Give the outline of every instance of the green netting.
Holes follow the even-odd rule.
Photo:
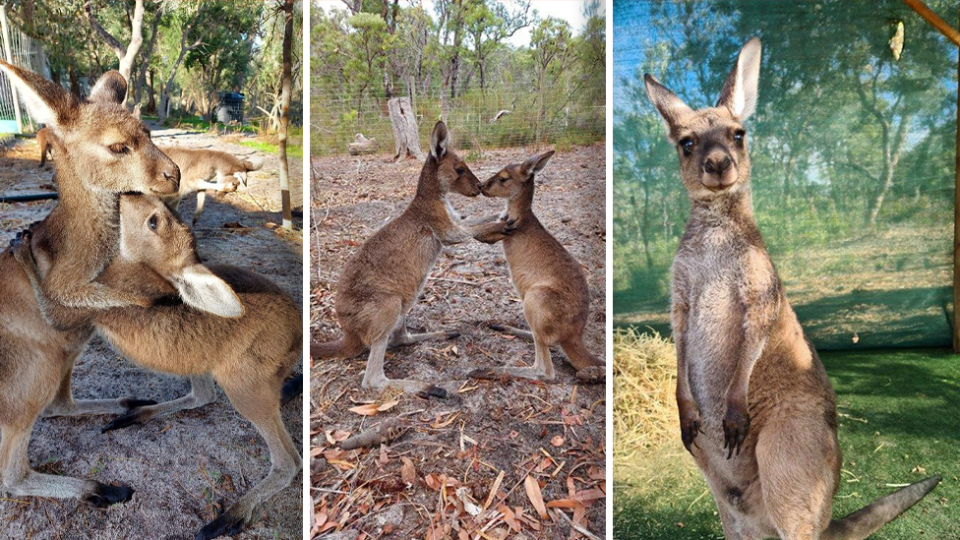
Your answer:
[[[757,219],[790,298],[808,335],[820,349],[943,346],[951,343],[953,210],[958,58],[956,48],[901,1],[792,2],[772,0],[743,2],[614,2],[614,324],[645,326],[669,333],[670,265],[690,208],[679,178],[678,159],[642,86],[642,73],[651,72],[694,108],[713,104],[740,46],[751,36],[760,36],[764,46],[757,114],[747,122],[751,151],[754,203]],[[957,2],[931,1],[926,3],[953,25],[959,20]],[[903,46],[899,61],[890,47],[900,22],[903,26]]]

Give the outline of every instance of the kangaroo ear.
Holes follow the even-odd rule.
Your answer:
[[[59,85],[33,72],[18,67],[0,60],[0,68],[9,78],[18,91],[20,98],[26,106],[31,116],[36,122],[49,125],[53,129],[68,121],[69,117],[79,104],[72,95]]]
[[[644,81],[648,96],[665,122],[668,137],[673,141],[676,128],[681,118],[693,112],[691,108],[687,105],[671,91],[661,84],[656,78],[649,74],[644,74]]]
[[[431,136],[430,153],[434,158],[438,160],[444,156],[449,148],[450,144],[450,133],[444,122],[441,121],[436,124]]]
[[[761,59],[761,41],[755,37],[745,43],[740,52],[735,66],[728,76],[717,102],[717,107],[727,107],[735,117],[741,120],[745,120],[754,113],[757,104],[759,74]]]
[[[126,98],[127,90],[127,80],[117,71],[109,71],[100,77],[93,88],[88,99],[91,102],[95,102],[107,104],[123,104]]]
[[[244,307],[235,293],[229,285],[201,264],[195,264],[185,268],[181,273],[171,277],[171,281],[178,291],[184,303],[196,309],[227,318],[238,318],[244,315]]]
[[[533,174],[540,172],[546,165],[555,153],[555,151],[551,150],[550,151],[537,155],[531,157],[524,162],[521,166],[521,171],[528,177]]]

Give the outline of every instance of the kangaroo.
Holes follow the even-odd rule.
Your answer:
[[[36,138],[40,152],[40,161],[39,168],[43,168],[45,165],[49,155],[52,159],[52,147],[53,147],[51,138],[55,136],[50,128],[45,127],[37,131]]]
[[[744,45],[714,107],[694,111],[648,73],[644,78],[649,97],[665,121],[668,140],[677,147],[682,180],[691,203],[691,214],[673,263],[671,319],[678,360],[677,400],[683,442],[704,475],[716,501],[726,538],[746,540],[777,536],[785,540],[862,540],[920,500],[939,483],[940,477],[928,478],[885,497],[843,519],[831,520],[832,500],[838,488],[842,457],[837,438],[836,397],[817,353],[804,336],[753,217],[747,137],[743,123],[756,109],[762,43],[755,37]]]
[[[179,191],[171,196],[165,197],[164,201],[174,212],[178,212],[181,200],[191,193],[197,192],[197,204],[192,223],[196,225],[203,211],[206,195],[208,190],[230,193],[236,191],[240,183],[247,186],[247,173],[261,169],[263,165],[262,161],[243,160],[227,153],[206,149],[191,149],[180,147],[159,147],[162,151],[176,163],[180,169],[182,178]],[[215,183],[210,181],[216,177]]]
[[[370,348],[362,385],[364,389],[380,390],[391,386],[405,392],[444,398],[449,395],[443,388],[413,380],[386,378],[383,365],[387,347],[411,344],[431,339],[457,337],[460,333],[445,331],[409,334],[405,319],[419,296],[430,272],[443,247],[464,242],[475,237],[511,233],[513,222],[503,221],[463,226],[460,217],[446,199],[451,191],[467,197],[480,195],[480,183],[464,161],[452,150],[449,130],[443,122],[437,122],[431,136],[430,151],[421,173],[414,198],[404,212],[375,233],[345,265],[339,281],[334,307],[344,336],[335,342],[310,344],[312,358],[353,357]]]
[[[292,482],[301,466],[301,457],[283,423],[280,411],[283,382],[302,355],[301,309],[291,297],[268,279],[245,269],[223,265],[201,265],[197,257],[195,239],[189,228],[155,197],[131,194],[120,198],[120,251],[98,280],[119,290],[130,289],[153,298],[157,304],[150,308],[134,307],[76,313],[75,326],[91,322],[98,331],[129,359],[148,369],[190,377],[193,388],[188,396],[165,403],[136,407],[113,421],[105,430],[142,423],[156,416],[188,408],[196,408],[216,400],[213,380],[220,384],[236,409],[255,425],[269,446],[272,465],[269,475],[237,501],[229,510],[201,529],[196,538],[203,539],[236,534],[257,519],[260,508],[276,494]],[[23,267],[37,295],[43,297],[42,279],[49,267],[49,255],[35,247],[39,266],[30,247],[28,230],[13,255]]]
[[[496,330],[534,341],[535,347],[535,364],[531,367],[508,367],[491,370],[474,370],[472,377],[488,377],[503,374],[532,379],[553,380],[555,373],[550,353],[550,346],[560,345],[581,380],[601,383],[604,379],[604,364],[587,350],[583,341],[583,334],[589,315],[589,289],[579,264],[539,221],[532,209],[535,187],[535,175],[544,168],[554,154],[553,150],[531,157],[521,164],[508,165],[483,183],[481,189],[484,196],[509,199],[501,219],[512,219],[515,231],[508,235],[495,233],[482,239],[486,241],[501,241],[512,281],[523,302],[524,316],[532,331],[496,324],[490,326]]]
[[[121,192],[150,192],[163,195],[177,191],[180,174],[175,164],[155,148],[145,127],[122,106],[126,93],[126,82],[118,72],[109,72],[96,82],[87,101],[81,101],[56,84],[36,74],[0,61],[0,69],[10,78],[34,119],[47,125],[56,137],[51,137],[58,160],[60,202],[34,230],[31,239],[33,246],[49,254],[50,265],[43,291],[59,306],[100,309],[152,303],[148,298],[111,289],[94,281],[118,249],[119,198]],[[0,435],[0,474],[4,490],[16,496],[75,498],[98,507],[129,500],[134,491],[126,486],[108,486],[95,481],[37,473],[30,469],[27,451],[33,426],[39,414],[66,415],[101,413],[119,414],[142,402],[131,398],[74,401],[68,389],[73,363],[93,334],[89,325],[74,328],[53,326],[41,313],[36,294],[9,249],[0,254]]]

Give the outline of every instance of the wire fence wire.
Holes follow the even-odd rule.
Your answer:
[[[14,65],[36,72],[42,72],[44,63],[42,48],[7,19],[9,45],[5,36],[0,41],[0,58],[5,61],[9,58]],[[18,131],[13,89],[7,76],[0,72],[0,133],[14,133]],[[20,97],[20,110],[24,129],[32,131],[35,127]],[[7,50],[8,45],[10,56]]]
[[[472,89],[461,95],[447,99],[445,115],[441,88],[434,89],[411,100],[417,122],[421,145],[425,152],[433,125],[442,118],[451,129],[457,148],[467,151],[503,147],[538,145],[567,146],[597,142],[605,137],[605,104],[603,98],[588,101],[586,94],[565,84],[558,88],[547,89],[542,96],[533,88],[525,85],[488,87],[484,90]],[[394,151],[394,137],[388,109],[388,97],[381,95],[348,96],[325,91],[321,89],[311,99],[312,147],[314,155],[347,155],[349,146],[360,134],[367,139],[375,139],[378,154]]]

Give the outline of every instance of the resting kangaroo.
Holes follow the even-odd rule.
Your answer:
[[[175,194],[164,198],[164,202],[175,212],[178,212],[181,200],[191,193],[197,192],[197,204],[192,223],[196,225],[203,211],[207,190],[234,192],[240,183],[247,186],[247,173],[262,169],[263,163],[259,161],[243,160],[224,152],[205,149],[192,149],[180,147],[160,147],[160,149],[177,164],[181,172],[180,190]],[[215,182],[210,181],[215,178]]]
[[[483,183],[482,191],[485,196],[508,199],[506,210],[501,219],[513,220],[515,231],[508,236],[496,234],[481,239],[488,241],[503,241],[503,248],[513,283],[523,301],[524,316],[532,331],[499,325],[491,325],[495,329],[535,341],[535,364],[531,367],[510,367],[476,371],[471,375],[486,377],[496,374],[505,374],[518,377],[552,380],[555,374],[550,352],[550,346],[560,345],[577,372],[578,379],[600,383],[604,378],[604,364],[587,350],[583,341],[583,334],[589,315],[589,289],[579,264],[539,221],[532,209],[535,187],[534,176],[544,168],[555,152],[551,151],[532,157],[521,164],[509,165]]]
[[[206,525],[195,538],[204,539],[236,534],[257,519],[261,506],[293,481],[301,466],[301,457],[283,423],[280,411],[282,385],[302,354],[301,310],[296,302],[271,281],[245,269],[223,265],[204,266],[198,262],[192,233],[158,198],[132,194],[121,197],[120,252],[98,279],[109,286],[149,296],[157,303],[151,308],[132,307],[74,314],[77,327],[91,321],[99,332],[129,359],[151,370],[191,377],[192,391],[188,396],[166,403],[137,407],[114,421],[106,430],[141,423],[158,415],[209,404],[217,398],[211,377],[219,383],[236,409],[255,425],[269,446],[272,466],[269,475],[216,520]],[[42,278],[49,266],[49,257],[43,250],[35,248],[42,265],[38,265],[27,241],[13,254],[20,261],[37,295],[42,298]]]
[[[54,131],[60,194],[58,206],[33,231],[32,246],[49,254],[51,265],[43,290],[60,304],[97,309],[150,303],[150,299],[110,289],[94,281],[118,249],[119,198],[121,192],[152,192],[162,195],[177,191],[180,174],[175,164],[154,146],[145,127],[122,106],[126,93],[126,82],[118,72],[108,72],[94,86],[88,100],[82,103],[60,86],[33,73],[0,61],[0,67],[10,78],[36,121],[45,123]],[[30,469],[27,452],[30,436],[35,420],[46,407],[47,414],[122,413],[138,402],[129,398],[73,402],[68,388],[74,360],[82,351],[92,334],[90,326],[56,329],[41,315],[35,293],[21,268],[8,249],[0,255],[0,445],[0,473],[5,491],[17,496],[77,498],[100,507],[131,498],[131,488],[108,486],[93,481],[38,473]]]
[[[445,199],[451,191],[469,197],[480,195],[480,183],[468,167],[450,147],[450,134],[445,124],[439,121],[432,132],[429,153],[420,176],[415,196],[405,211],[374,234],[347,263],[339,280],[335,308],[344,337],[329,343],[312,342],[311,355],[315,358],[354,357],[369,347],[370,351],[363,381],[363,388],[380,390],[389,386],[408,392],[444,397],[448,394],[441,388],[415,380],[390,380],[384,373],[384,356],[388,346],[411,344],[430,339],[456,337],[459,333],[442,331],[410,335],[406,326],[406,316],[416,301],[443,246],[458,244],[475,237],[496,233],[509,234],[513,224],[504,220],[463,228],[460,217]]]
[[[683,441],[713,490],[726,538],[746,540],[777,536],[785,540],[862,540],[920,500],[940,482],[938,477],[927,479],[887,496],[844,519],[831,520],[832,500],[838,488],[842,457],[837,438],[836,397],[814,348],[806,341],[753,218],[749,159],[744,121],[755,111],[762,45],[756,37],[745,43],[714,107],[694,111],[650,75],[645,75],[647,93],[666,123],[668,139],[677,147],[682,179],[691,203],[691,215],[673,263],[672,308],[671,318],[678,359],[677,399]]]

